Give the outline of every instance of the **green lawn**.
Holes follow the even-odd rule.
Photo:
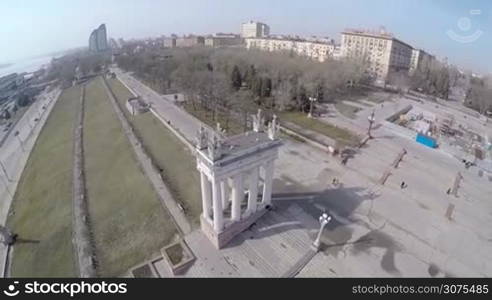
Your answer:
[[[11,274],[14,277],[73,277],[77,275],[72,246],[72,162],[73,136],[73,128],[80,95],[80,87],[76,86],[65,90],[53,109],[42,131],[30,156],[19,183],[11,209],[12,214],[7,221],[15,233],[19,234],[20,241],[14,246]]]
[[[97,78],[88,84],[86,91],[84,130],[85,162],[90,218],[92,229],[94,233],[98,266],[98,272],[100,276],[117,276],[123,274],[131,267],[149,258],[172,239],[177,232],[169,214],[164,209],[150,183],[139,167],[130,144],[112,107],[101,78]]]
[[[280,122],[285,121],[293,123],[299,126],[313,131],[327,136],[341,143],[341,144],[353,146],[357,145],[359,141],[357,135],[348,130],[343,128],[337,127],[328,123],[317,120],[313,118],[308,118],[305,113],[295,112],[281,112],[279,114]]]
[[[214,120],[211,113],[206,111],[202,109],[193,109],[191,104],[186,103],[183,107],[187,112],[211,127],[215,129],[217,127],[217,123],[220,123],[221,127],[226,130],[226,135],[231,136],[239,134],[245,132],[244,127],[240,121],[236,119],[230,118],[227,123],[224,114],[219,113],[218,117]]]
[[[388,93],[387,94],[379,93],[373,93],[375,94],[371,94],[366,100],[367,100],[376,104],[380,104],[384,102],[394,102],[393,97],[393,95]]]
[[[195,158],[188,148],[170,131],[150,112],[134,116],[131,116],[125,105],[125,101],[132,95],[124,85],[117,79],[110,79],[108,83],[117,97],[126,116],[132,123],[136,133],[139,135],[147,151],[152,157],[154,161],[161,170],[164,178],[175,199],[182,204],[190,221],[197,226],[201,212],[201,200],[199,175],[196,169],[196,162]]]
[[[360,111],[362,109],[351,105],[349,105],[340,101],[334,104],[335,108],[343,115],[349,118],[354,119],[356,118],[356,113]]]

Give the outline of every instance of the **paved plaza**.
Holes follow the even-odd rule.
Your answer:
[[[364,148],[356,149],[345,166],[329,154],[303,143],[287,140],[281,149],[274,176],[272,199],[275,209],[269,212],[252,227],[235,238],[225,249],[215,250],[198,229],[184,238],[198,259],[183,276],[191,277],[214,276],[234,277],[283,276],[307,253],[319,227],[318,218],[325,209],[333,216],[322,237],[322,251],[315,255],[297,275],[301,277],[400,276],[436,277],[453,276],[490,276],[492,272],[492,229],[489,225],[492,221],[492,203],[489,198],[492,188],[489,177],[481,175],[476,168],[466,169],[457,158],[442,150],[431,149],[418,144],[404,130],[380,121],[409,104],[415,105],[415,100],[398,99],[382,104],[376,104],[359,112],[355,120],[325,116],[326,120],[361,133],[367,128],[367,118],[375,107],[377,119],[373,138]],[[149,91],[139,82],[126,74],[119,78],[141,93],[143,99],[152,102],[161,116],[169,121],[191,141],[200,124],[165,98]],[[457,172],[461,172],[463,179],[456,197],[445,192],[452,186]],[[171,276],[161,260],[155,265],[161,276]],[[397,168],[390,167],[404,147],[407,151]],[[388,168],[392,171],[384,185],[378,181]],[[450,219],[445,214],[451,203],[455,207]],[[339,184],[333,185],[333,178],[338,178]],[[431,107],[437,104],[417,104]],[[403,180],[407,188],[400,188]]]

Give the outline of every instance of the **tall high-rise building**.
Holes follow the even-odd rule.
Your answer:
[[[92,51],[97,51],[97,30],[93,30],[89,38],[89,50]]]
[[[97,52],[104,51],[108,49],[107,37],[106,28],[105,24],[101,24],[97,29],[93,30],[89,38],[89,50],[92,51]]]
[[[263,23],[251,21],[250,22],[244,23],[241,26],[241,37],[244,38],[257,38],[268,37],[270,34],[270,29],[268,25]]]

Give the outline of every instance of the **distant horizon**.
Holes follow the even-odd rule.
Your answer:
[[[3,47],[0,51],[0,63],[13,62],[76,48],[86,47],[90,33],[101,24],[107,24],[108,37],[128,39],[154,38],[174,33],[179,35],[188,34],[202,35],[223,32],[239,33],[241,23],[252,20],[269,24],[272,34],[328,37],[340,42],[340,32],[347,28],[369,29],[376,30],[382,25],[397,38],[418,49],[422,49],[440,58],[447,57],[450,63],[461,69],[483,74],[492,72],[492,61],[489,54],[492,50],[492,20],[492,2],[485,0],[477,0],[467,3],[457,0],[418,0],[414,1],[398,0],[376,0],[368,2],[363,0],[333,0],[329,1],[315,0],[305,2],[273,0],[269,1],[251,0],[246,7],[241,1],[217,0],[213,1],[183,0],[179,2],[142,0],[138,2],[127,0],[110,0],[102,2],[93,0],[64,2],[60,0],[28,1],[0,3],[0,11],[5,12],[4,25],[0,30],[0,38],[17,47]],[[80,14],[91,7],[91,14],[87,16]],[[39,32],[34,35],[30,34],[34,27]]]

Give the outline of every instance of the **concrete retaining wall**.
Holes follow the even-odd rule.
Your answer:
[[[317,148],[323,151],[330,152],[331,152],[330,148],[328,147],[332,146],[333,147],[335,145],[326,145],[320,142],[314,140],[301,134],[283,126],[280,126],[280,130],[287,134],[295,137],[300,139],[308,144]]]
[[[72,188],[73,208],[73,243],[77,258],[77,262],[80,277],[85,278],[96,277],[96,264],[95,249],[90,229],[88,208],[87,203],[87,197],[85,181],[84,162],[83,131],[85,95],[85,86],[82,86],[82,91],[80,101],[80,108],[74,128],[73,173],[73,184]]]
[[[388,117],[387,116],[386,121],[391,122],[393,122],[397,120],[400,116],[400,115],[408,113],[408,112],[414,107],[410,104],[403,108],[404,109],[399,110]]]

